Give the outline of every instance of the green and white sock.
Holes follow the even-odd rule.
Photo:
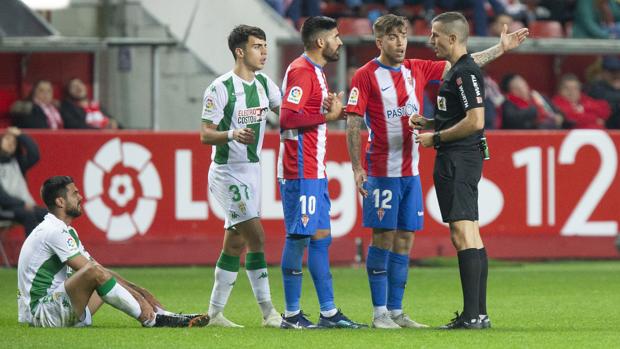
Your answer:
[[[208,313],[209,316],[213,316],[219,312],[222,312],[227,302],[237,277],[241,258],[227,255],[223,252],[222,252],[217,262],[215,270],[215,282],[212,291]]]
[[[253,292],[263,315],[265,319],[272,311],[274,307],[271,301],[271,297],[270,290],[267,267],[264,254],[263,252],[249,252],[246,254],[245,265],[247,275],[252,287]]]
[[[122,311],[134,318],[138,319],[141,313],[141,309],[139,304],[135,298],[120,284],[113,277],[95,289],[96,291],[103,301],[117,309]]]

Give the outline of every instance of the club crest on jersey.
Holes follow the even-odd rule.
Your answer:
[[[347,105],[357,105],[358,101],[359,93],[359,91],[357,87],[353,87],[350,93]]]
[[[291,89],[287,98],[287,101],[295,104],[299,104],[301,100],[303,94],[303,90],[298,86],[293,86]]]
[[[382,220],[385,214],[385,212],[383,208],[379,208],[377,211],[377,215],[379,219],[379,221],[383,221]]]
[[[305,227],[306,227],[309,221],[309,216],[305,214],[302,214],[301,221],[302,221],[302,225]]]
[[[437,99],[437,105],[438,109],[443,111],[447,111],[446,102],[446,101],[445,97],[441,96],[438,96]]]
[[[239,208],[239,210],[243,216],[244,215],[246,214],[246,206],[244,202],[240,202],[238,206]]]

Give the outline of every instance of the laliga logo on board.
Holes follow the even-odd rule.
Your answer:
[[[84,189],[86,201],[84,208],[89,219],[97,228],[105,232],[108,240],[119,241],[128,239],[137,234],[144,235],[148,230],[153,222],[157,208],[157,201],[162,198],[162,190],[160,178],[157,170],[151,161],[151,152],[140,144],[129,142],[121,142],[120,138],[114,138],[105,143],[98,151],[92,160],[87,162],[84,172]],[[110,184],[105,188],[106,178]],[[140,193],[140,197],[136,198],[136,193]],[[132,213],[127,211],[133,207]],[[139,184],[138,191],[135,184]]]

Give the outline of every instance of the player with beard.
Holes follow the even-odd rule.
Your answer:
[[[206,315],[179,315],[164,310],[162,305],[149,291],[128,281],[97,263],[86,250],[79,238],[76,230],[69,224],[82,213],[81,203],[83,199],[70,176],[55,176],[46,180],[41,190],[41,195],[50,212],[26,239],[21,249],[18,264],[18,321],[36,327],[78,327],[89,326],[92,322],[92,317],[102,304],[106,303],[136,319],[145,327],[181,327],[206,326],[210,318]]]
[[[363,226],[372,228],[372,242],[368,249],[366,264],[374,312],[372,326],[378,328],[413,328],[428,327],[412,320],[402,309],[404,290],[408,280],[409,258],[414,239],[414,231],[422,230],[424,210],[418,167],[419,158],[418,145],[414,143],[414,133],[408,125],[408,116],[421,114],[424,89],[429,82],[442,80],[450,68],[450,62],[413,59],[406,59],[408,21],[404,17],[388,14],[377,19],[373,27],[377,47],[381,50],[379,57],[372,60],[358,70],[353,78],[347,106],[347,142],[358,192],[363,196]],[[517,46],[527,35],[527,28],[508,34],[505,26],[498,44],[486,50],[472,55],[476,64],[481,66]],[[369,131],[369,141],[363,168],[360,158],[360,131],[362,120],[366,122]]]
[[[331,243],[330,224],[330,204],[325,167],[327,128],[326,122],[339,119],[342,115],[342,91],[338,95],[329,93],[323,67],[329,62],[338,61],[339,50],[342,45],[335,20],[328,17],[309,17],[303,25],[301,32],[305,52],[288,66],[282,85],[283,99],[280,115],[281,136],[278,163],[278,174],[287,236],[283,252],[281,265],[283,276],[286,306],[282,327],[298,329],[319,327],[328,328],[359,328],[364,326],[349,319],[335,307],[328,250]],[[315,326],[300,309],[302,278],[302,260],[306,246],[308,246],[308,268],[313,279],[320,306],[319,322]]]

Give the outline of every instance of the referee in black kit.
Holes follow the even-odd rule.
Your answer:
[[[419,115],[412,115],[409,121],[410,125],[417,129],[434,126],[435,133],[420,133],[415,140],[424,147],[434,146],[437,150],[434,171],[434,183],[443,221],[449,224],[452,242],[457,251],[464,304],[464,311],[441,329],[472,329],[491,328],[486,306],[486,290],[488,270],[488,258],[479,232],[478,197],[478,183],[481,177],[483,158],[488,159],[488,151],[484,134],[484,88],[482,71],[467,52],[468,24],[464,16],[456,12],[445,12],[433,18],[430,42],[438,58],[448,60],[452,65],[439,90],[434,120],[426,119]],[[528,33],[518,40],[523,41]]]

